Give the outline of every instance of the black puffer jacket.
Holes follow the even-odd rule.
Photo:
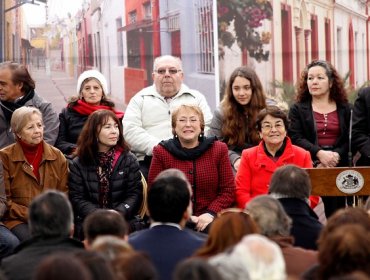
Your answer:
[[[136,157],[130,152],[123,152],[119,157],[114,167],[110,180],[110,202],[109,208],[120,212],[127,220],[131,220],[137,214],[142,202],[143,191],[141,179],[141,175]],[[75,215],[82,222],[86,216],[99,208],[99,181],[97,173],[97,166],[93,163],[87,166],[82,164],[77,156],[70,165],[69,184],[69,195],[74,211]]]
[[[59,120],[60,122],[58,138],[55,146],[59,149],[65,154],[68,155],[76,148],[76,144],[84,124],[89,116],[87,115],[83,115],[77,112],[70,107],[62,108],[62,111],[59,115]]]

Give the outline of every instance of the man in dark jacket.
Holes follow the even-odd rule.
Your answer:
[[[32,238],[22,243],[15,249],[15,253],[9,257],[5,258],[2,263],[1,267],[8,280],[21,280],[32,279],[35,271],[39,263],[46,257],[55,252],[73,252],[84,248],[82,243],[69,237],[73,234],[73,217],[72,208],[67,198],[63,193],[55,191],[47,191],[34,199],[29,208],[29,224]]]
[[[352,137],[352,150],[353,154],[358,150],[361,156],[357,161],[356,165],[361,166],[370,166],[370,87],[365,87],[359,91],[358,96],[354,104],[353,114]]]
[[[287,165],[277,169],[272,176],[269,187],[269,193],[280,201],[285,211],[293,221],[292,226],[291,233],[295,240],[294,245],[307,249],[317,250],[317,245],[316,243],[323,226],[319,221],[317,214],[309,207],[309,197],[311,193],[311,182],[308,173],[304,170],[294,165]]]
[[[204,239],[190,231],[183,230],[185,226],[186,221],[190,218],[192,210],[190,189],[190,185],[186,180],[175,175],[162,176],[160,173],[151,186],[148,193],[148,207],[152,223],[150,229],[139,231],[134,233],[129,236],[129,243],[137,250],[143,251],[148,254],[159,273],[161,279],[165,280],[172,279],[172,274],[177,263],[190,256],[203,244]]]

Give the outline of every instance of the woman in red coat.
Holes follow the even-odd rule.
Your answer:
[[[171,168],[176,168],[184,172],[192,187],[193,197],[192,196],[193,208],[193,213],[192,220],[197,230],[204,231],[213,220],[217,213],[226,208],[229,208],[234,202],[235,190],[235,186],[233,174],[229,158],[227,145],[219,141],[214,137],[210,138],[204,137],[204,128],[205,126],[203,114],[199,107],[192,105],[182,105],[172,113],[172,131],[174,138],[162,142],[153,149],[153,157],[149,173],[149,187],[157,175],[163,170]]]
[[[309,152],[297,146],[292,145],[291,141],[287,135],[288,119],[286,115],[282,110],[275,106],[269,106],[258,114],[256,124],[259,135],[262,140],[259,145],[248,149],[244,150],[242,154],[240,166],[236,175],[236,198],[238,207],[243,208],[255,196],[268,193],[268,186],[273,172],[280,166],[288,164],[294,164],[300,167],[308,168],[312,167],[312,160]],[[311,202],[317,203],[318,198],[313,198]]]

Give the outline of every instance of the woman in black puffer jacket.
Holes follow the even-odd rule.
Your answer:
[[[77,144],[76,156],[73,160],[70,166],[69,183],[69,196],[74,209],[76,230],[75,237],[82,238],[82,233],[81,226],[86,216],[98,209],[111,209],[120,213],[129,223],[134,221],[142,202],[143,192],[140,169],[136,157],[130,152],[122,134],[122,127],[116,115],[112,111],[106,110],[98,110],[90,115],[82,131]]]

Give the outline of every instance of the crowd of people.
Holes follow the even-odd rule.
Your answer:
[[[14,62],[0,62],[0,279],[87,279],[129,280],[134,279],[225,279],[370,279],[370,242],[369,238],[370,217],[366,209],[350,207],[344,197],[320,197],[311,195],[312,187],[306,168],[330,168],[369,164],[370,130],[370,102],[368,88],[361,89],[353,107],[349,102],[342,78],[329,62],[317,59],[306,66],[298,83],[296,101],[287,111],[268,101],[260,80],[252,68],[245,66],[237,67],[231,74],[220,104],[213,114],[203,94],[185,85],[181,59],[168,55],[155,58],[153,65],[153,85],[143,89],[132,98],[124,112],[119,111],[109,97],[108,83],[98,70],[86,70],[78,78],[76,95],[72,96],[58,117],[51,104],[37,94],[35,83],[25,66]],[[318,206],[324,206],[326,219],[319,219]]]

